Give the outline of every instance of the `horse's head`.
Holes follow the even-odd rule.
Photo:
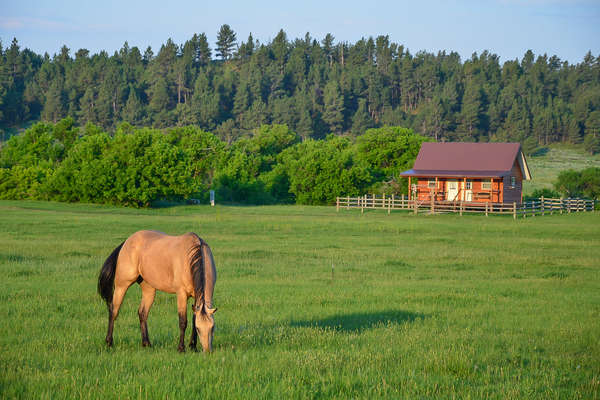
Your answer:
[[[195,323],[194,329],[196,329],[204,352],[212,352],[212,341],[213,339],[215,322],[214,321],[214,314],[217,310],[217,308],[209,308],[206,304],[202,304],[194,307]]]

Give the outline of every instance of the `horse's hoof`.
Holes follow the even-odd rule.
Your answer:
[[[106,339],[107,348],[108,347],[112,347],[113,345],[113,340],[111,339]]]
[[[145,347],[152,347],[151,343],[149,342],[142,342],[142,346]]]
[[[184,353],[185,351],[185,347],[180,347],[182,346],[178,347],[178,351],[181,353]]]
[[[192,345],[189,345],[189,349],[194,352],[197,352],[198,351],[196,346]]]

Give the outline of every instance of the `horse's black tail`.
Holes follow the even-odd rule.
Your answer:
[[[109,309],[112,302],[114,289],[114,282],[118,256],[122,247],[125,242],[124,242],[117,246],[106,260],[100,272],[98,280],[98,292],[105,301]]]

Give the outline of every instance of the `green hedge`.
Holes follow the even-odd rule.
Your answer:
[[[2,147],[0,153],[0,199],[42,199],[69,202],[107,203],[146,208],[156,201],[182,201],[192,198],[206,200],[209,189],[216,190],[218,201],[257,204],[290,203],[311,204],[331,204],[338,195],[356,195],[385,182],[398,181],[400,171],[410,168],[425,138],[399,127],[387,127],[369,130],[355,142],[352,138],[330,135],[326,139],[300,141],[300,137],[285,125],[264,125],[251,136],[227,145],[212,134],[191,126],[163,131],[146,128],[138,129],[123,123],[112,136],[93,125],[77,128],[72,119],[68,118],[54,124],[38,123],[20,135],[11,137]]]

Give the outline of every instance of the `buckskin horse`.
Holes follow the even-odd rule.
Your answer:
[[[154,301],[156,290],[176,294],[180,333],[178,351],[185,352],[184,339],[187,322],[187,303],[190,296],[194,298],[192,314],[192,331],[189,347],[195,351],[198,335],[204,352],[211,352],[214,329],[214,314],[217,310],[212,303],[216,274],[215,264],[210,247],[197,234],[189,233],[179,236],[170,236],[160,232],[144,230],[135,233],[113,250],[100,271],[98,282],[98,293],[106,302],[108,309],[108,329],[105,341],[109,347],[113,345],[113,327],[126,292],[131,285],[136,282],[141,286],[142,298],[138,311],[143,347],[151,346],[148,335],[147,320],[150,309]]]

